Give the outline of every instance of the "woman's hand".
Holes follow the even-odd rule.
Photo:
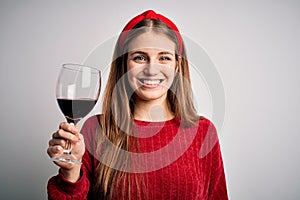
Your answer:
[[[72,148],[71,155],[73,160],[81,161],[83,155],[85,151],[85,146],[83,136],[78,131],[78,127],[76,127],[66,122],[62,122],[59,126],[59,128],[54,134],[53,132],[52,138],[49,142],[49,146],[47,150],[48,155],[52,158],[58,157],[62,155],[64,151],[64,149],[67,145],[67,140],[71,142]],[[79,179],[80,175],[80,170],[81,166],[77,164],[65,163],[66,162],[55,161],[55,164],[59,166],[60,168],[61,173],[63,174],[65,178],[72,182],[76,182]]]

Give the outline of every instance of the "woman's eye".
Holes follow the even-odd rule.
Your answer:
[[[172,59],[166,56],[164,56],[160,58],[160,60],[164,61],[168,61]]]
[[[136,56],[132,59],[135,61],[144,61],[147,59],[143,56]]]

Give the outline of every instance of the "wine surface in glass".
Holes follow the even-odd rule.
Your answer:
[[[88,114],[91,111],[95,105],[97,101],[98,100],[92,99],[67,99],[59,98],[58,100],[57,98],[58,104],[59,106],[66,118],[68,122],[69,123],[73,123],[75,124]]]

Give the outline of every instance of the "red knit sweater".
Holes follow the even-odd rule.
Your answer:
[[[136,174],[142,175],[143,184],[140,185],[139,194],[134,181],[132,181],[131,186],[130,199],[135,200],[140,196],[144,199],[171,200],[228,200],[227,194],[225,177],[219,143],[217,139],[216,129],[210,121],[206,119],[199,120],[198,126],[187,128],[181,127],[180,122],[174,119],[164,122],[151,122],[135,121],[137,126],[139,155],[143,155],[147,159],[137,160],[139,167],[135,168],[140,173],[128,172],[130,180],[135,180]],[[99,161],[94,157],[95,145],[95,131],[98,124],[97,117],[92,117],[86,121],[81,131],[84,136],[87,150],[83,157],[83,163],[81,173],[81,178],[75,183],[68,182],[61,173],[51,178],[48,183],[48,198],[60,200],[75,199],[81,200],[88,199],[98,199],[93,192],[95,169]],[[114,191],[114,199],[129,199],[128,196],[122,198],[122,183]]]

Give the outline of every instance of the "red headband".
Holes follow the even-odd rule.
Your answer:
[[[178,29],[174,23],[170,20],[162,15],[156,13],[152,10],[148,10],[130,20],[127,24],[122,31],[120,38],[119,44],[121,49],[123,48],[124,42],[127,36],[129,31],[135,27],[138,23],[145,19],[152,19],[159,20],[166,24],[169,28],[175,32],[178,42],[179,48],[179,52],[181,55],[182,51],[182,39]]]

